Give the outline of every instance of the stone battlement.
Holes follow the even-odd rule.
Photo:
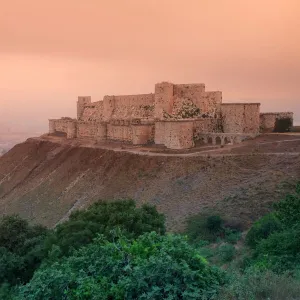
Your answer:
[[[132,143],[137,145],[149,143],[162,144],[171,149],[185,149],[193,147],[195,140],[212,141],[214,144],[219,137],[222,144],[240,142],[244,136],[254,136],[258,134],[262,125],[269,128],[272,122],[266,114],[260,114],[260,103],[222,103],[222,91],[205,91],[205,84],[175,84],[167,82],[155,83],[154,93],[134,95],[105,95],[101,101],[92,102],[91,96],[79,96],[77,103],[77,119],[65,117],[58,119],[49,119],[49,133],[64,132],[68,138],[87,137],[97,140],[115,140]],[[276,119],[284,114],[275,113],[268,115]]]

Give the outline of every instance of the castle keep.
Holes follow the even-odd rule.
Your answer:
[[[166,82],[155,84],[155,92],[148,94],[112,96],[104,96],[103,101],[91,102],[91,97],[87,96],[78,97],[76,119],[69,118],[49,119],[49,133],[62,132],[66,133],[67,138],[92,138],[96,140],[113,140],[140,145],[150,143],[160,144],[172,149],[183,149],[192,148],[196,140],[201,140],[205,143],[220,144],[241,142],[245,138],[258,135],[261,129],[271,130],[277,118],[288,116],[292,118],[292,113],[278,113],[260,114],[260,103],[222,103],[222,91],[205,91],[205,84],[174,84]]]

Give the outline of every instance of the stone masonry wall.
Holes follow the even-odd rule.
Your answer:
[[[152,133],[154,125],[148,124],[142,124],[138,125],[131,125],[132,131],[132,143],[135,145],[142,144],[146,144],[153,141],[153,138]]]
[[[155,123],[155,129],[154,142],[155,144],[159,144],[164,145],[165,143],[165,121],[158,121],[156,122]]]
[[[174,85],[174,97],[183,99],[181,101],[187,100],[191,100],[200,110],[201,114],[212,116],[218,116],[220,112],[220,107],[222,100],[222,92],[218,91],[210,92],[205,92],[205,84],[180,84],[178,85]]]
[[[81,116],[80,121],[86,121],[84,122],[93,121],[98,121],[98,122],[103,120],[103,101],[96,101],[98,102],[93,102],[89,104],[85,105]]]
[[[193,121],[191,120],[184,121],[186,120],[182,121],[165,121],[165,125],[164,144],[167,148],[172,149],[188,149],[194,147],[193,132]]]
[[[293,113],[291,112],[276,112],[274,113],[261,113],[260,116],[260,130],[263,132],[271,132],[273,131],[275,127],[275,123],[277,119],[280,119],[289,118],[293,120]]]
[[[114,109],[112,115],[112,119],[120,119],[143,118],[153,118],[154,114],[154,94],[141,94],[139,95],[134,95],[114,96]]]
[[[103,101],[103,121],[109,121],[111,119],[113,112],[113,111],[115,107],[115,101],[114,96],[104,96]]]
[[[260,103],[226,103],[221,105],[222,122],[223,128],[224,133],[237,133],[258,134],[259,132],[260,121],[259,117],[260,113]]]
[[[55,131],[67,133],[68,125],[69,121],[62,119],[58,119],[60,120],[55,120]]]
[[[68,139],[69,138],[75,138],[76,136],[77,125],[77,121],[78,120],[69,118],[65,117],[67,118],[55,119],[50,119],[49,122],[49,133],[54,134],[52,133],[58,132],[62,132],[66,133]]]
[[[96,137],[98,128],[98,124],[97,123],[79,122],[77,126],[77,137]]]
[[[131,127],[127,125],[123,125],[107,124],[107,139],[120,141],[127,142],[132,142],[133,136]]]
[[[221,119],[213,118],[200,118],[202,119],[198,119],[194,120],[194,139],[197,140],[200,138],[198,137],[204,133],[217,133],[222,132],[223,128],[222,127],[222,121]]]
[[[164,118],[164,112],[170,114],[172,113],[173,105],[173,97],[174,93],[173,88],[174,90],[174,84],[166,82],[162,82],[155,85],[155,97],[154,118],[156,119],[163,120]]]
[[[160,144],[164,145],[168,148],[173,149],[186,149],[194,147],[193,133],[193,129],[194,125],[193,120],[167,120],[165,121],[157,121],[155,124],[155,135],[154,140],[155,144]]]
[[[204,93],[204,94],[201,98],[197,99],[195,103],[200,109],[202,113],[207,115],[211,117],[220,117],[222,98],[222,92],[220,91],[209,91]]]
[[[85,106],[91,103],[91,97],[89,96],[80,96],[78,97],[77,106],[77,120],[80,120],[82,116]]]
[[[175,85],[174,86],[174,96],[176,96],[182,98],[188,98],[194,100],[198,98],[201,98],[205,92],[205,84],[177,84]]]

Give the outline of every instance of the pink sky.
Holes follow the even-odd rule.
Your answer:
[[[0,7],[0,120],[28,131],[34,129],[47,131],[48,118],[64,116],[75,116],[76,100],[77,95],[91,95],[94,101],[99,100],[106,94],[127,94],[153,92],[155,82],[168,81],[176,83],[205,83],[208,90],[222,90],[224,102],[262,102],[262,111],[294,111],[296,121],[300,121],[300,1],[296,0],[116,0],[53,0],[49,1],[27,0],[2,0]]]

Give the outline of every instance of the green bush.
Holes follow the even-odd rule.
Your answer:
[[[132,241],[122,237],[113,242],[109,242],[102,236],[98,237],[93,243],[77,251],[71,256],[43,269],[38,270],[31,281],[20,289],[17,299],[37,300],[58,299],[179,299],[200,299],[204,297],[210,299],[217,294],[220,286],[223,282],[224,275],[219,269],[209,266],[199,253],[197,249],[188,244],[182,236],[170,235],[161,236],[154,232],[143,235]]]
[[[14,300],[15,298],[16,289],[9,284],[7,283],[2,283],[4,284],[0,285],[0,299],[3,300]]]
[[[14,216],[4,216],[0,221],[0,284],[5,283],[5,282],[13,285],[19,283],[26,282],[31,278],[34,271],[40,264],[46,255],[46,250],[44,246],[44,242],[48,234],[48,230],[46,228],[39,226],[30,226],[27,221],[17,216],[13,215]]]
[[[285,199],[279,202],[274,204],[275,212],[276,210],[276,215],[278,218],[286,228],[290,228],[300,223],[300,184],[299,182],[296,186],[294,194],[290,194],[286,195]]]
[[[268,236],[274,232],[281,230],[282,226],[281,222],[279,220],[274,213],[271,213],[266,215],[254,223],[250,229],[246,236],[246,242],[250,247],[255,248],[258,243],[262,240],[268,238]]]
[[[207,229],[213,232],[219,232],[223,229],[222,228],[223,221],[220,216],[209,216],[207,219],[206,223]]]
[[[197,244],[200,241],[216,242],[224,240],[229,243],[234,244],[241,238],[241,232],[233,227],[240,225],[236,221],[232,222],[228,219],[224,225],[224,220],[220,216],[216,215],[206,216],[208,215],[197,214],[187,219],[186,233],[190,241]]]
[[[263,272],[252,268],[247,270],[244,275],[235,271],[229,274],[229,282],[221,290],[217,298],[220,300],[284,300],[294,300],[299,299],[300,291],[300,282],[292,278],[287,274],[279,275],[269,271],[265,271]]]
[[[299,227],[288,230],[273,233],[266,239],[261,241],[257,246],[255,253],[256,265],[262,266],[263,268],[270,269],[279,273],[283,273],[286,269],[292,271],[296,265],[300,265],[300,225]]]
[[[56,252],[59,255],[69,255],[74,249],[78,249],[84,245],[91,243],[98,233],[103,234],[111,241],[114,237],[114,231],[117,227],[123,234],[129,238],[134,238],[146,232],[156,231],[158,233],[165,234],[165,219],[164,215],[158,213],[155,207],[148,205],[144,205],[139,209],[133,200],[121,200],[113,202],[99,202],[92,205],[87,209],[77,211],[71,214],[69,220],[57,226],[53,233],[46,242],[48,250],[53,254],[52,247],[56,246]]]
[[[230,244],[223,244],[218,248],[217,252],[219,260],[223,263],[226,263],[231,261],[234,257],[236,253],[236,250],[234,246]]]
[[[241,232],[236,230],[233,230],[225,228],[225,241],[232,244],[236,244],[241,238]]]
[[[219,216],[206,216],[208,215],[197,214],[187,219],[186,233],[190,241],[194,243],[205,240],[204,241],[215,242],[219,236],[224,236],[224,230],[222,226],[223,222]]]

